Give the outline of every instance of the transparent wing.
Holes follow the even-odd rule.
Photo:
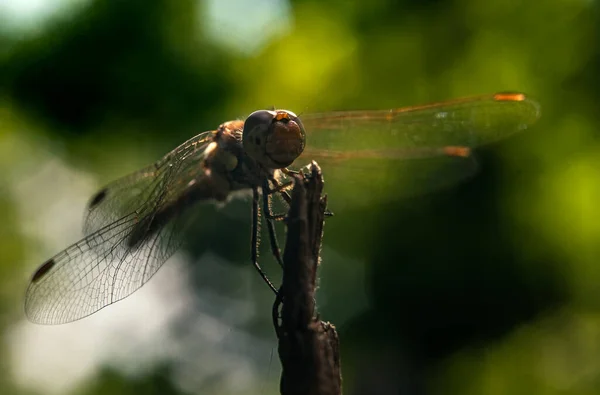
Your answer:
[[[531,99],[520,93],[502,93],[491,95],[467,98],[434,104],[381,111],[357,111],[335,112],[302,116],[302,121],[307,132],[307,148],[302,157],[312,157],[320,155],[343,154],[346,158],[376,155],[381,150],[385,157],[409,158],[429,156],[436,153],[444,154],[443,150],[434,150],[438,148],[452,146],[474,147],[495,141],[527,128],[539,118],[540,112],[539,105]]]
[[[441,103],[381,111],[353,111],[310,114],[301,117],[307,136],[306,150],[294,163],[295,168],[303,166],[311,160],[316,160],[322,168],[326,183],[333,195],[330,201],[339,205],[367,203],[380,199],[387,200],[422,194],[454,184],[477,172],[477,163],[471,155],[471,148],[493,142],[526,129],[538,119],[540,114],[539,104],[519,92],[498,94],[460,99]]]
[[[25,312],[30,320],[37,323],[54,324],[70,322],[87,316],[110,304],[127,297],[150,279],[160,267],[180,246],[187,225],[194,219],[189,214],[181,215],[187,207],[186,202],[202,200],[210,197],[210,178],[200,172],[204,149],[211,140],[212,132],[206,132],[187,141],[155,164],[116,181],[104,188],[91,199],[85,226],[87,236],[50,259],[36,271],[27,290],[25,302]]]
[[[199,173],[204,150],[212,138],[213,132],[208,131],[200,134],[188,140],[153,164],[133,173],[116,180],[107,185],[95,194],[89,201],[83,228],[84,235],[89,235],[134,212],[141,217],[157,209],[160,204],[166,204],[171,200],[179,196],[190,180],[194,179]]]

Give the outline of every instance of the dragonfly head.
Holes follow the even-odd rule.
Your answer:
[[[304,128],[299,118],[292,112],[285,110],[258,110],[249,115],[244,124],[242,141],[244,149],[249,156],[267,168],[280,169],[289,166],[304,150],[306,137]]]

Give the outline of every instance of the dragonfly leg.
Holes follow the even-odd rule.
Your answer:
[[[274,188],[269,190],[269,193],[273,193],[278,192],[285,202],[287,203],[288,207],[291,205],[291,196],[287,190],[284,189],[288,188],[293,182],[291,180],[281,184],[274,178],[269,179],[274,184]],[[285,218],[286,214],[277,214],[279,215],[274,215],[272,219],[279,221]],[[334,216],[333,212],[332,212],[327,209],[324,214],[327,217]],[[299,174],[299,172],[287,169],[282,169],[282,171],[285,170],[291,174]]]
[[[289,207],[291,200],[291,196],[286,189],[288,189],[293,186],[293,181],[291,180],[281,184],[273,177],[268,180],[273,184],[274,188],[270,188],[267,183],[267,193],[270,198],[272,194],[278,193],[282,198],[285,204]],[[276,221],[281,221],[285,219],[288,213],[273,214],[271,210],[266,214],[267,218]]]
[[[268,219],[274,221],[284,221],[287,216],[287,214],[283,213],[280,213],[276,214],[271,214],[266,216],[267,218]]]
[[[287,189],[294,185],[292,180],[291,180],[284,183],[280,184],[278,180],[273,177],[268,180],[274,185],[274,189],[269,189],[269,194],[279,193],[280,195],[288,206],[288,208],[291,203],[291,196]]]
[[[287,190],[284,190],[293,186],[293,181],[288,181],[282,184],[274,178],[270,178],[269,180],[273,184],[274,188],[268,190],[269,198],[276,193],[279,193],[279,195],[283,200],[283,201],[289,209],[292,200],[291,196]],[[266,215],[268,219],[272,219],[274,221],[283,221],[286,217],[288,213],[275,214],[270,210]]]
[[[293,182],[292,180],[284,182],[285,183],[279,184],[279,182],[274,178],[270,178],[269,181],[273,182],[274,188],[271,188],[267,186],[267,194],[270,194],[287,192],[286,190],[292,187],[293,186]]]
[[[283,335],[282,330],[280,323],[280,318],[281,316],[279,311],[280,311],[281,304],[283,303],[283,297],[282,288],[280,287],[273,305],[272,312],[272,319],[274,327],[277,333],[279,338]]]
[[[260,230],[260,215],[259,196],[257,188],[253,188],[252,232],[252,236],[251,257],[255,268],[264,281],[271,289],[277,295],[277,290],[260,266],[258,262],[258,249],[260,242],[259,238]]]
[[[267,227],[269,235],[271,248],[273,254],[280,266],[283,267],[283,263],[281,255],[281,251],[279,247],[276,235],[274,223],[274,218],[279,217],[274,215],[273,214],[271,208],[271,199],[272,195],[263,192],[263,210],[265,214],[266,218]],[[268,182],[266,179],[263,188],[268,187]]]
[[[283,168],[282,170],[281,168],[281,172],[288,176],[297,175],[301,173],[298,171],[292,170],[287,168]]]

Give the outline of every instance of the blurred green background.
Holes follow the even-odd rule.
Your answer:
[[[23,295],[33,268],[80,237],[81,216],[87,199],[101,184],[153,161],[189,137],[260,108],[279,107],[302,113],[338,109],[384,109],[506,90],[521,90],[540,100],[543,116],[533,129],[478,151],[480,173],[452,188],[413,198],[392,199],[336,211],[335,195],[353,193],[344,185],[326,182],[330,207],[337,215],[326,222],[319,300],[321,317],[336,324],[340,333],[345,394],[595,394],[600,392],[600,194],[599,169],[600,7],[594,0],[551,0],[546,2],[491,0],[420,1],[168,0],[2,0],[0,6],[0,394],[278,394],[279,366],[270,316],[272,296],[249,265],[250,205],[243,199],[222,210],[207,211],[187,249],[169,261],[150,283],[131,297],[80,322],[56,327],[28,324],[22,313]],[[271,274],[278,272],[272,262],[266,265]]]

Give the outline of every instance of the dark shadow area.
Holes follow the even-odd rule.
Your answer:
[[[227,56],[214,46],[202,39],[195,19],[196,7],[193,1],[172,2],[160,0],[151,2],[132,0],[116,2],[100,0],[92,2],[79,13],[52,22],[41,37],[28,38],[14,45],[4,61],[2,77],[9,95],[24,108],[50,124],[62,133],[79,135],[107,122],[127,122],[146,126],[144,136],[148,138],[148,133],[176,133],[182,129],[195,129],[200,120],[223,103],[231,84],[226,74],[213,72],[227,67]]]

